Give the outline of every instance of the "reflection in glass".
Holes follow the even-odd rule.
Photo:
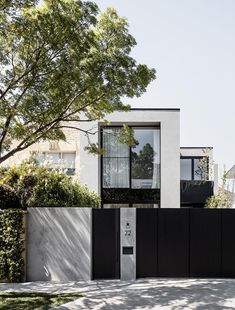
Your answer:
[[[183,157],[180,161],[180,176],[181,180],[192,180],[192,160],[190,159],[183,159]]]
[[[134,136],[136,141],[136,145],[131,149],[131,165],[132,171],[131,170],[132,181],[131,179],[132,188],[160,188],[160,129],[135,128],[134,131]]]
[[[120,128],[104,128],[103,131],[103,147],[105,151],[103,158],[103,188],[129,188],[129,173],[130,167],[129,160],[130,162],[129,155],[129,146],[120,142],[119,140],[120,134]]]
[[[106,188],[128,188],[129,186],[129,158],[103,158],[103,187]]]
[[[120,137],[121,128],[104,128],[103,131],[103,147],[105,150],[104,157],[129,157],[129,146],[126,144],[122,143],[119,141]]]
[[[203,161],[203,157],[201,158],[195,158],[194,161],[194,180],[206,180],[208,175],[208,168],[207,159],[204,159]]]

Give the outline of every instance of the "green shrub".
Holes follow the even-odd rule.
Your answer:
[[[13,208],[11,209],[20,208],[21,206],[20,201],[16,193],[11,187],[6,185],[0,184],[0,209],[8,209]]]
[[[210,197],[206,200],[205,207],[206,208],[212,208],[210,209],[217,208],[228,208],[228,200],[227,196],[225,192],[219,192],[219,194],[218,195],[214,195]]]
[[[100,203],[100,199],[98,194],[89,191],[86,186],[82,186],[62,171],[47,169],[46,167],[37,165],[34,161],[22,163],[19,167],[12,167],[6,170],[0,170],[0,177],[1,183],[6,184],[14,189],[19,198],[21,203],[24,208],[31,207],[98,207]]]
[[[210,209],[217,208],[228,208],[229,204],[228,197],[226,190],[225,191],[227,179],[226,177],[226,173],[224,170],[224,172],[221,179],[221,186],[218,191],[218,194],[212,196],[207,199],[205,204],[205,208],[212,208]]]
[[[24,270],[23,268],[24,266],[22,255],[23,249],[24,251],[23,244],[22,235],[24,231],[23,226],[23,211],[10,209],[11,210],[1,210],[0,213],[0,280],[7,280],[11,282],[18,282],[23,280]]]

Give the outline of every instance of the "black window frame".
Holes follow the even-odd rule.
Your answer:
[[[195,164],[194,166],[194,160],[197,159],[202,160],[200,159],[207,158],[207,170],[206,181],[210,180],[209,179],[208,172],[209,174],[209,156],[182,156],[181,155],[180,160],[183,159],[191,159],[191,178],[192,176],[191,180],[186,180],[189,181],[204,181],[202,180],[195,180],[195,177],[194,172],[195,174],[194,168]],[[185,179],[181,179],[181,175],[180,178],[180,180],[183,180]]]
[[[100,157],[100,168],[101,174],[100,172],[101,190],[101,208],[103,208],[103,204],[122,204],[124,203],[129,204],[129,207],[132,207],[133,204],[140,204],[145,202],[141,201],[125,202],[120,199],[105,201],[103,201],[103,193],[111,192],[112,195],[115,190],[117,195],[129,197],[131,194],[131,192],[137,194],[146,193],[148,190],[149,194],[150,200],[145,203],[149,204],[157,204],[160,209],[161,199],[160,201],[161,179],[161,127],[159,122],[159,125],[130,125],[128,124],[129,127],[133,129],[158,129],[160,132],[160,142],[159,140],[160,146],[160,177],[159,188],[153,189],[140,189],[132,188],[132,168],[131,170],[132,161],[131,163],[132,157],[131,146],[129,146],[129,187],[123,188],[117,188],[111,187],[109,188],[103,187],[103,160],[104,156],[102,154]],[[103,149],[103,129],[122,128],[122,125],[112,125],[108,126],[100,126],[99,132],[100,138],[100,145]],[[151,194],[152,191],[152,196]]]

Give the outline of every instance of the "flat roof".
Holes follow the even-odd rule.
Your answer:
[[[213,147],[207,146],[188,146],[190,147],[183,146],[185,147],[180,147],[180,149],[213,149]]]
[[[130,108],[131,111],[134,111],[132,110],[137,111],[180,111],[180,108]]]

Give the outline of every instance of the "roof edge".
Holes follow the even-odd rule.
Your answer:
[[[180,149],[213,149],[213,147],[207,146],[197,146],[193,147],[195,146],[188,146],[190,147],[183,146],[185,147],[180,147]]]

